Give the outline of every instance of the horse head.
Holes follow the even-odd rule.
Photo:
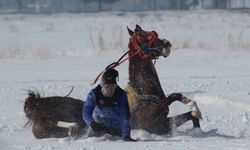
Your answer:
[[[159,57],[160,56],[166,57],[170,54],[171,42],[165,39],[162,39],[158,37],[158,33],[155,31],[146,31],[142,29],[139,25],[136,25],[136,27],[133,31],[127,27],[128,32],[131,37],[130,38],[130,42],[129,44],[130,50],[134,50],[139,53],[140,57],[144,59],[149,58],[154,59]]]
[[[167,57],[170,52],[171,44],[168,40],[159,38],[157,31],[144,31],[138,24],[133,31],[127,27],[130,36],[129,45],[129,57],[130,55],[129,64],[129,87],[135,92],[129,92],[137,94],[136,98],[129,98],[131,103],[137,103],[134,101],[141,100],[162,100],[167,99],[162,89],[155,67],[152,60],[161,57],[159,56]]]

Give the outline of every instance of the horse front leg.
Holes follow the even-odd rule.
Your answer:
[[[180,126],[190,120],[193,122],[193,127],[196,128],[200,128],[200,126],[199,119],[193,116],[191,111],[180,115],[179,115],[172,117],[168,117],[167,120],[168,124],[169,122],[169,127],[171,130],[176,128]]]
[[[192,100],[184,96],[180,93],[173,93],[171,94],[166,98],[168,102],[169,106],[172,102],[177,101],[179,101],[187,106],[192,112],[191,111],[192,116],[193,116],[199,119],[202,119],[202,115],[200,110],[198,106],[195,101]]]

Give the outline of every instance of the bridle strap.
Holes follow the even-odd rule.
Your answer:
[[[129,50],[123,54],[119,59],[117,62],[114,62],[109,65],[104,69],[106,70],[104,70],[100,73],[98,75],[94,81],[91,85],[94,85],[98,80],[103,73],[107,70],[112,68],[113,69],[126,61],[130,59],[140,53],[138,52],[140,51],[137,51],[131,55],[124,59],[123,58],[128,54],[130,50]]]
[[[143,56],[141,52],[143,51],[136,41],[134,39],[133,40],[131,36],[131,42],[134,47],[136,51],[135,53],[138,53],[142,60],[144,60],[151,57],[150,54],[144,54]]]
[[[134,39],[132,35],[130,39],[130,40],[132,44],[136,51],[131,55],[124,59],[123,59],[130,51],[131,50],[126,51],[118,60],[118,61],[112,63],[105,68],[105,70],[104,70],[100,73],[98,75],[94,81],[91,85],[93,85],[97,82],[100,77],[105,71],[109,69],[113,69],[126,61],[130,59],[139,54],[140,58],[143,60],[144,60],[151,57],[151,55],[149,54],[143,54],[143,55],[141,54],[142,50],[138,44]],[[148,41],[151,42],[148,44],[151,44],[152,41]]]

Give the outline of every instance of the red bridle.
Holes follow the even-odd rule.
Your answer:
[[[142,31],[143,37],[141,37],[140,33],[134,32],[130,39],[131,42],[136,51],[134,52],[137,53],[138,53],[142,60],[144,60],[148,58],[151,58],[151,55],[150,54],[142,53],[143,51],[141,47],[140,48],[139,44],[141,45],[143,43],[148,43],[149,48],[152,48],[153,41],[157,38],[158,38],[158,36],[157,32],[153,31],[150,32]]]
[[[123,58],[123,57],[132,50],[129,49],[118,61],[111,64],[104,70],[100,73],[98,75],[95,80],[91,85],[94,85],[102,74],[108,69],[117,67],[118,66],[124,62],[130,59],[139,54],[140,58],[143,60],[150,58],[151,58],[151,55],[149,54],[142,53],[142,48],[138,45],[143,43],[146,42],[148,42],[150,49],[152,46],[152,44],[155,39],[159,37],[158,36],[157,32],[153,31],[149,32],[143,31],[147,36],[147,37],[142,38],[139,33],[134,32],[132,36],[130,37],[130,41],[133,46],[135,50],[135,52],[131,54],[131,55],[124,59]],[[138,43],[139,41],[139,44]]]

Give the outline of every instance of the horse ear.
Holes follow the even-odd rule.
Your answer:
[[[142,29],[137,23],[136,26],[135,31],[141,31]]]
[[[129,29],[127,25],[127,29],[130,36],[132,36],[134,32],[130,29]]]

